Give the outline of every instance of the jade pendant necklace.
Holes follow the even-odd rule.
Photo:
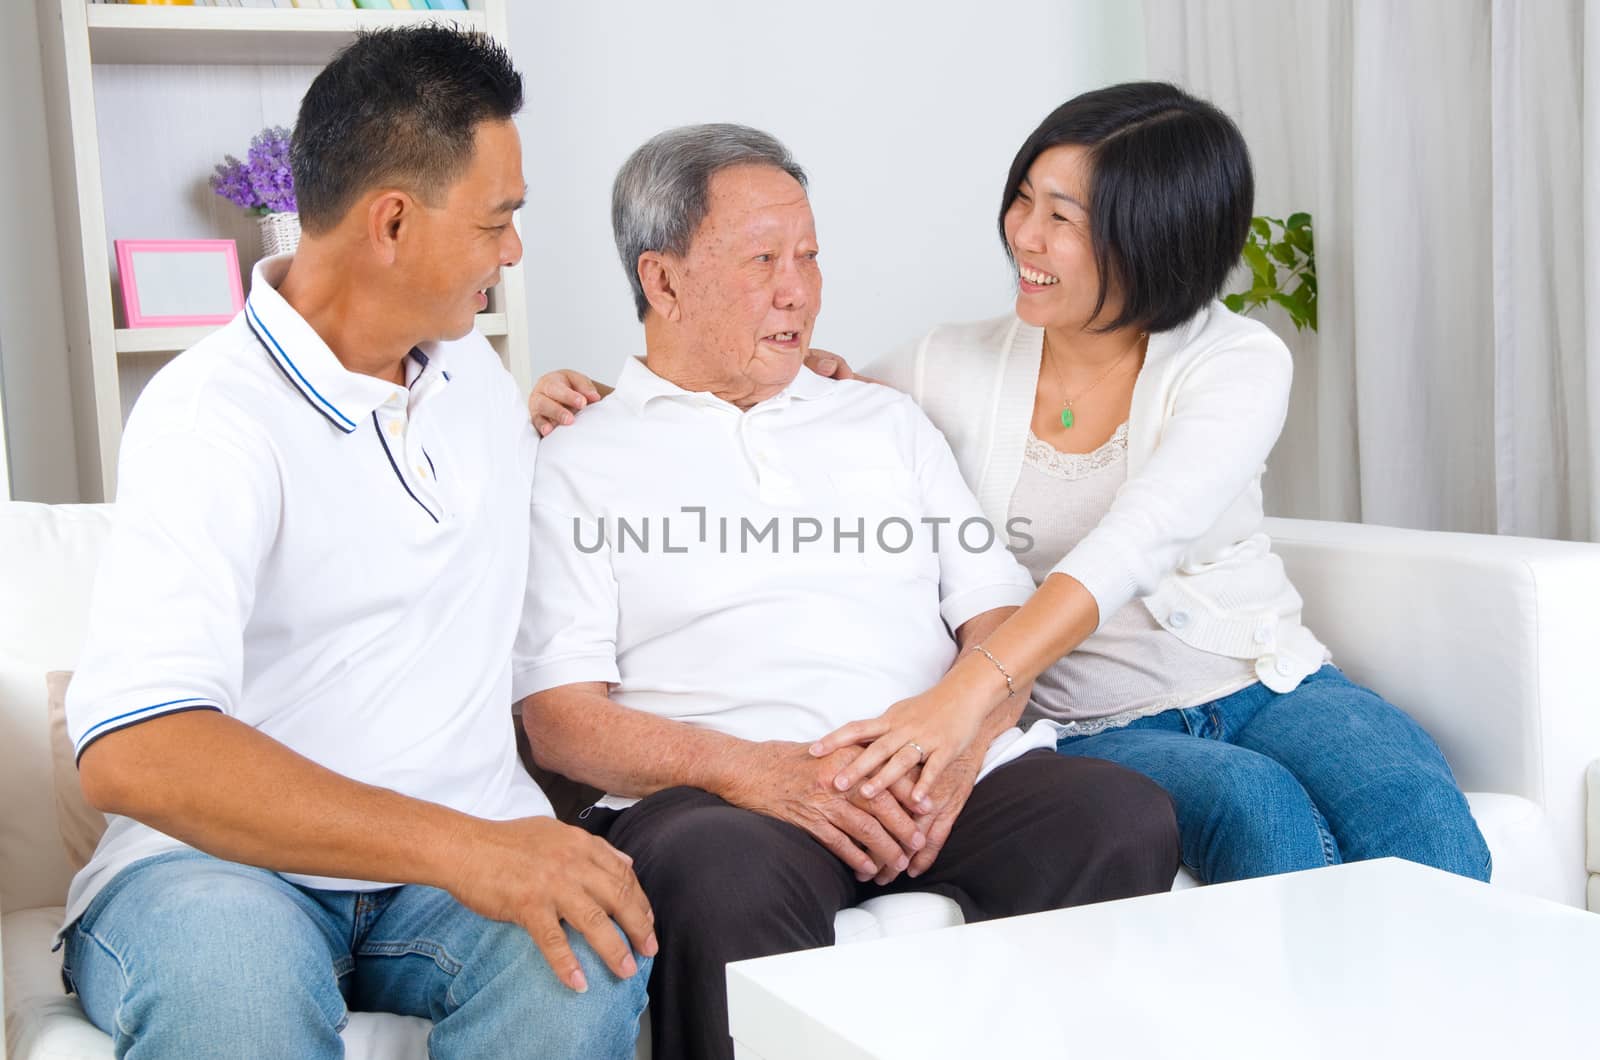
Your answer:
[[[1074,426],[1075,418],[1072,406],[1091,392],[1108,378],[1147,337],[1147,333],[1142,333],[1137,342],[1124,351],[1098,379],[1088,387],[1071,397],[1064,400],[1060,418],[1063,428],[1070,429]],[[1049,362],[1056,377],[1062,393],[1066,394],[1066,388],[1058,366],[1050,355],[1050,349],[1046,335],[1043,348],[1044,356]]]

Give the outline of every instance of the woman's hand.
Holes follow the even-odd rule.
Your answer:
[[[557,426],[572,424],[575,413],[588,405],[599,401],[612,390],[608,387],[603,388],[578,371],[562,369],[550,372],[540,378],[529,397],[529,414],[533,424],[541,437],[546,436]]]
[[[826,378],[845,380],[864,378],[856,376],[849,365],[842,357],[820,348],[812,347],[807,354],[805,365],[813,372]]]
[[[866,749],[835,777],[834,787],[846,792],[867,777],[859,793],[870,799],[922,765],[911,793],[912,805],[925,814],[934,810],[931,794],[945,769],[969,748],[994,704],[972,701],[980,697],[961,696],[944,681],[925,692],[893,704],[880,717],[848,723],[811,745],[810,754],[821,758],[851,744],[867,744]]]

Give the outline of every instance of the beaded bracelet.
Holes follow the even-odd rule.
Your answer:
[[[1006,669],[992,654],[987,648],[980,644],[974,646],[972,650],[982,653],[1004,677],[1008,690],[1007,698],[1013,697],[1016,693],[1013,678]]]

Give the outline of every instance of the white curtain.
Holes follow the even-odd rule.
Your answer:
[[[0,350],[0,501],[10,501],[13,495],[10,479],[7,436],[5,421],[5,393],[3,363],[3,350]]]
[[[1292,341],[1298,367],[1289,425],[1268,470],[1268,501],[1274,513],[1429,528],[1584,539],[1600,538],[1600,254],[1600,163],[1600,0],[1144,0],[1148,72],[1210,98],[1238,120],[1251,146],[1257,178],[1257,212],[1280,216],[1304,208],[1315,218],[1321,332],[1298,336],[1275,309],[1264,318]]]

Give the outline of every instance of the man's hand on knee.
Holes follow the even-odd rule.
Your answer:
[[[600,838],[545,816],[501,822],[478,820],[462,831],[455,861],[457,869],[447,890],[467,907],[490,919],[520,924],[527,931],[561,982],[580,993],[588,989],[586,980],[562,922],[577,930],[619,978],[628,978],[638,971],[632,950],[653,958],[657,952],[653,912],[632,870],[632,860]]]
[[[926,838],[910,815],[888,792],[871,799],[837,791],[830,781],[861,749],[850,746],[822,759],[811,756],[806,745],[779,741],[749,744],[725,790],[716,792],[732,804],[785,821],[803,829],[854,870],[858,880],[890,881],[907,868],[913,855],[924,847]]]

